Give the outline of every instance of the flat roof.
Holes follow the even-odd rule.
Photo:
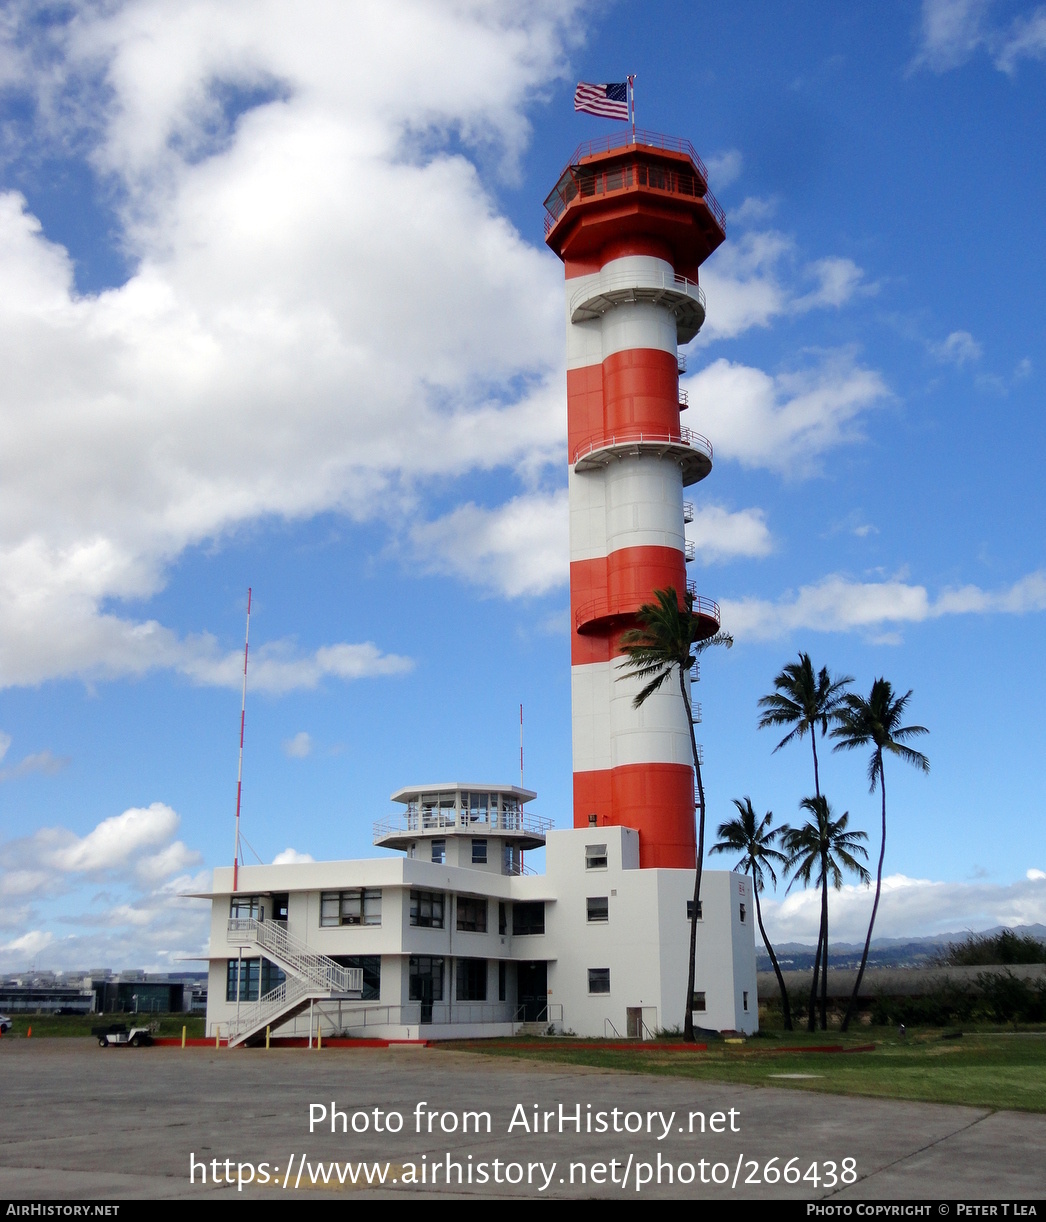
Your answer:
[[[486,782],[473,782],[449,781],[422,785],[405,786],[399,789],[390,796],[391,801],[406,803],[412,798],[427,795],[457,791],[486,792],[515,796],[524,802],[536,799],[537,793],[519,786]]]

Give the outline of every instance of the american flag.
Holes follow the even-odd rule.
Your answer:
[[[627,94],[627,82],[606,84],[595,84],[579,82],[575,91],[574,104],[575,110],[627,122],[629,118]]]

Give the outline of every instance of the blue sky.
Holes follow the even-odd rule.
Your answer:
[[[757,701],[800,650],[865,693],[879,674],[906,692],[933,771],[889,767],[888,886],[876,928],[886,936],[1046,921],[1043,791],[1043,397],[1046,6],[952,0],[875,6],[681,5],[206,3],[6,5],[0,18],[0,283],[3,443],[0,466],[0,968],[172,965],[204,948],[203,912],[179,897],[231,858],[246,588],[255,590],[242,827],[260,856],[362,857],[393,789],[420,781],[518,779],[518,703],[526,707],[526,783],[540,794],[534,810],[568,826],[571,788],[562,269],[542,245],[542,200],[577,143],[614,126],[571,111],[574,83],[636,76],[639,126],[692,139],[728,216],[728,240],[702,270],[709,320],[688,353],[689,425],[712,439],[717,466],[694,492],[698,588],[719,601],[736,647],[707,657],[699,693],[711,822],[730,817],[735,796],[793,822],[813,780],[807,743],[771,753],[777,738],[757,728]],[[877,847],[878,808],[860,759],[823,752],[823,789]],[[771,935],[814,938],[815,896],[768,896]],[[871,895],[850,887],[833,899],[833,933],[860,938]]]

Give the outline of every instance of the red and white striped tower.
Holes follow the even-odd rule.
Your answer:
[[[698,265],[726,238],[723,212],[707,190],[706,169],[689,142],[638,131],[580,146],[546,201],[546,241],[566,265],[567,363],[572,642],[572,706],[575,827],[621,825],[639,830],[641,866],[691,868],[695,865],[694,784],[689,728],[677,688],[669,684],[637,710],[632,707],[637,681],[619,678],[620,635],[638,622],[634,613],[660,589],[687,590],[683,490],[709,474],[713,456],[709,441],[681,425],[678,346],[693,339],[705,319],[704,299],[697,282]],[[690,585],[702,638],[718,630],[719,608]]]

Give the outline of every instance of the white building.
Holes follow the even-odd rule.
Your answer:
[[[375,842],[403,854],[365,860],[239,867],[239,891],[232,893],[232,867],[214,871],[207,1031],[236,1043],[292,1034],[436,1038],[511,1034],[527,1023],[588,1036],[643,1036],[682,1025],[694,875],[691,870],[639,867],[639,835],[631,828],[608,826],[558,831],[524,808],[537,795],[519,787],[453,783],[402,789],[392,796],[406,810],[375,826]],[[696,976],[696,1023],[707,1028],[753,1032],[758,1024],[751,879],[741,874],[704,872]],[[525,873],[523,853],[546,845],[546,874]]]

